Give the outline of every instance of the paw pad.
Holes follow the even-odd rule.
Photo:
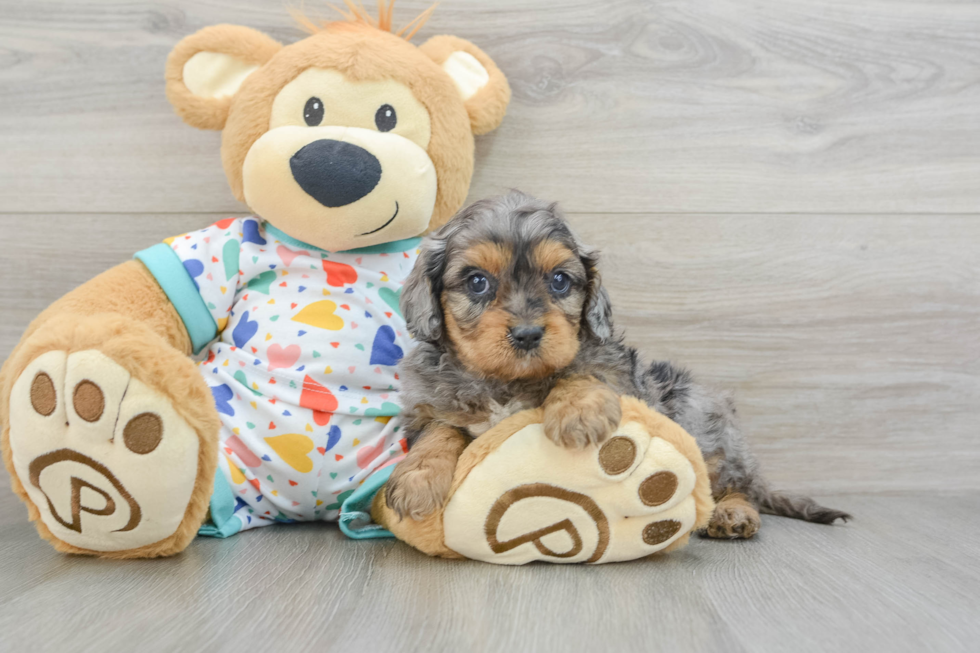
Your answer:
[[[674,520],[665,520],[651,523],[645,527],[642,533],[642,537],[644,542],[649,545],[658,545],[671,539],[680,530],[682,526],[681,522]]]
[[[163,426],[161,418],[153,413],[141,413],[128,421],[123,431],[123,438],[125,446],[134,453],[144,455],[153,452],[161,442],[163,435]]]
[[[33,409],[38,413],[44,416],[50,416],[55,410],[57,406],[57,397],[55,388],[53,382],[48,374],[44,372],[38,372],[32,383],[30,391],[30,399]]]
[[[677,476],[673,473],[669,471],[662,471],[654,474],[643,480],[639,487],[638,494],[642,502],[647,506],[659,506],[669,501],[674,494],[678,486]]]
[[[601,448],[598,456],[600,465],[607,474],[615,476],[627,471],[632,465],[636,456],[636,446],[630,438],[622,436],[615,436],[606,442]]]
[[[89,380],[83,380],[76,385],[73,394],[73,404],[76,414],[87,422],[97,422],[101,417],[105,408],[105,398],[101,389],[93,382]]]

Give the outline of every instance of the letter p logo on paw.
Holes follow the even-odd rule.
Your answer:
[[[63,526],[77,533],[82,533],[82,512],[101,517],[113,517],[117,512],[116,497],[122,499],[117,509],[128,512],[128,520],[114,532],[130,531],[137,527],[143,517],[140,506],[119,481],[107,468],[91,458],[71,449],[64,448],[37,457],[30,463],[30,483],[44,494],[52,517]],[[48,489],[68,481],[71,488],[67,494],[71,498],[66,510],[71,515],[61,515],[51,496],[41,483],[41,474],[49,468],[64,462],[72,462],[89,468],[94,472],[96,484],[69,473],[56,474]],[[63,492],[52,493],[57,497],[67,493]],[[95,505],[88,501],[96,497]],[[83,496],[83,489],[90,490]]]

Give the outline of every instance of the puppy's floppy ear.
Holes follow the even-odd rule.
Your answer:
[[[477,135],[485,134],[499,126],[504,116],[511,97],[511,91],[506,78],[489,56],[470,42],[454,36],[435,36],[420,46],[420,50],[438,64],[454,81],[469,116],[473,133]]]
[[[166,69],[166,94],[175,110],[185,122],[197,128],[219,130],[223,128],[231,105],[232,98],[249,75],[272,58],[283,46],[263,33],[246,27],[230,25],[215,25],[203,29],[181,40],[169,54]]]
[[[601,278],[597,268],[598,258],[598,251],[580,246],[580,256],[587,275],[586,299],[583,309],[583,319],[591,333],[602,342],[608,340],[612,335],[612,310],[611,301],[607,292],[601,283]]]
[[[446,250],[446,239],[437,235],[423,239],[419,257],[402,290],[400,301],[400,309],[406,320],[408,330],[418,341],[433,342],[437,341],[443,336],[443,316],[440,302]]]

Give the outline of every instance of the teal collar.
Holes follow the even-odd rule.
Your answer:
[[[338,252],[344,254],[356,254],[360,255],[367,254],[396,253],[408,251],[418,246],[421,241],[421,236],[406,239]],[[283,243],[296,247],[313,250],[324,253],[332,253],[327,250],[306,243],[292,237],[267,222],[264,222],[265,231]]]

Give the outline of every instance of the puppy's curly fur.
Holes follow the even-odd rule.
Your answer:
[[[545,405],[545,433],[562,446],[579,447],[602,442],[620,421],[617,394],[637,396],[694,435],[711,469],[712,489],[719,506],[706,534],[721,538],[749,538],[759,527],[758,511],[828,524],[849,514],[820,506],[811,499],[772,492],[761,476],[758,464],[737,425],[735,408],[731,399],[696,383],[688,372],[665,361],[646,364],[613,328],[611,303],[597,272],[597,253],[579,242],[555,206],[516,191],[502,197],[476,202],[423,242],[421,255],[404,288],[400,307],[419,345],[401,363],[410,445],[408,460],[395,469],[388,486],[388,503],[396,513],[417,518],[436,509],[445,496],[456,460],[466,443],[518,410]]]

